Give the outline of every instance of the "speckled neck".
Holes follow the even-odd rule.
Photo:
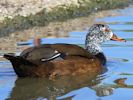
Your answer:
[[[86,44],[85,47],[87,51],[93,55],[95,55],[99,53],[102,53],[102,50],[99,45],[94,43],[89,43],[91,44]]]
[[[103,52],[101,47],[101,41],[104,41],[102,40],[102,37],[100,41],[100,38],[97,38],[101,36],[93,36],[95,33],[93,34],[93,33],[90,34],[89,33],[86,35],[86,40],[85,40],[85,48],[86,48],[86,50],[88,50],[89,53],[91,53],[92,55],[95,55],[99,53],[102,53]],[[94,32],[94,31],[93,31]],[[91,35],[92,34],[92,35]]]
[[[93,55],[99,59],[104,66],[106,63],[106,57],[105,57],[101,47],[100,48],[100,44],[98,44],[94,41],[88,41],[86,38],[85,46],[86,50]]]

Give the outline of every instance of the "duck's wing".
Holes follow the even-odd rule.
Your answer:
[[[81,47],[77,45],[71,44],[66,44],[62,43],[64,44],[59,43],[57,44],[45,44],[41,47],[47,47],[57,50],[59,52],[69,56],[79,56],[89,58],[95,57],[88,52],[88,51]]]
[[[90,58],[94,57],[90,54],[83,48],[79,46],[71,44],[46,44],[42,45],[34,47],[29,48],[23,51],[20,55],[21,56],[26,59],[34,61],[41,60],[39,61],[44,61],[57,60],[61,60],[65,58],[67,56],[77,56],[89,58]]]
[[[38,47],[32,47],[25,50],[20,54],[20,56],[28,60],[33,61],[45,61],[56,60],[54,59],[59,60],[63,59],[64,55],[65,54],[61,53],[58,51],[52,48],[48,47],[36,46]]]
[[[44,61],[47,62],[45,61],[58,60],[63,60],[64,58],[64,54],[60,53],[56,53],[54,54],[50,57],[46,58],[42,58],[41,61],[44,62]]]

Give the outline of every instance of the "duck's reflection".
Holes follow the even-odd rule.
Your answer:
[[[54,80],[51,80],[43,78],[19,78],[16,80],[15,85],[11,93],[10,94],[9,98],[6,99],[8,100],[36,100],[40,98],[47,98],[49,100],[55,100],[55,98],[65,94],[76,89],[78,89],[84,87],[90,87],[94,86],[99,83],[100,83],[100,78],[97,78],[98,74],[95,72],[91,73],[75,76],[68,76],[62,77],[58,79]]]

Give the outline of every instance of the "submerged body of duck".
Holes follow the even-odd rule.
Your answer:
[[[105,65],[106,61],[106,59],[103,53],[101,47],[100,49],[100,44],[105,41],[112,39],[112,40],[121,41],[126,41],[123,39],[119,38],[115,35],[112,32],[107,25],[100,24],[96,24],[91,27],[90,28],[88,34],[86,35],[85,48],[85,49],[76,45],[70,44],[45,44],[33,47],[31,47],[23,51],[20,55],[21,56],[16,56],[9,54],[4,54],[4,57],[9,60],[10,60],[16,73],[19,77],[24,77],[28,76],[35,77],[53,77],[57,76],[68,75],[69,74],[74,75],[82,73],[100,73],[102,70],[102,66]]]

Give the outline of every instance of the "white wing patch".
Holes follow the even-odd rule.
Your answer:
[[[60,55],[61,57],[61,53],[59,53],[56,49],[54,53],[56,54],[48,58],[41,59],[41,61],[49,61],[59,57]]]

